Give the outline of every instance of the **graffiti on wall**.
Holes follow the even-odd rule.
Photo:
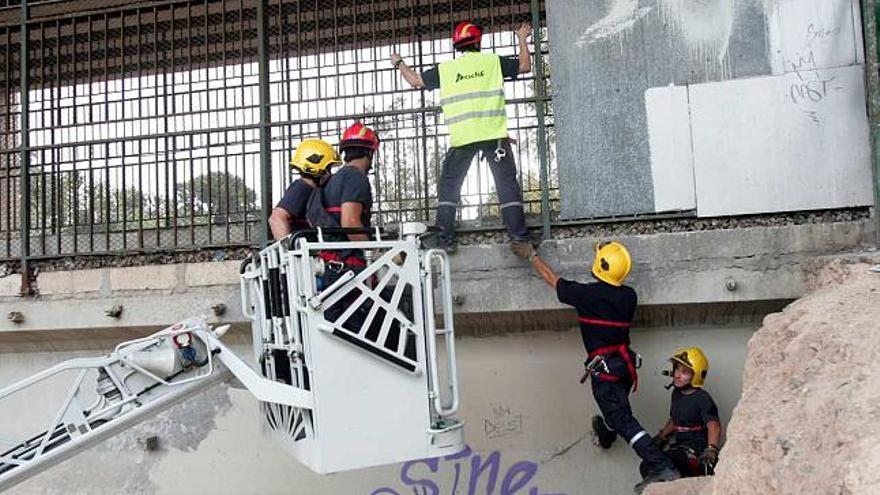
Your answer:
[[[843,35],[840,23],[853,21],[841,14],[823,19],[819,18],[809,21],[803,31],[802,44],[791,43],[795,48],[784,54],[784,70],[795,76],[788,76],[791,80],[787,98],[815,124],[822,124],[820,113],[822,103],[826,101],[831,94],[847,89],[837,80],[836,76],[821,69],[836,65],[833,61],[823,60],[829,53],[828,46],[836,47],[840,45],[838,38]]]
[[[514,434],[522,433],[523,429],[523,415],[513,410],[509,406],[493,405],[491,418],[484,418],[483,422],[484,432],[487,438],[491,439],[495,439]]]
[[[368,495],[567,495],[563,493],[544,491],[534,482],[540,467],[537,463],[529,461],[518,461],[505,468],[501,451],[494,451],[487,454],[474,452],[469,446],[460,452],[444,457],[412,461],[403,464],[398,484],[374,489]]]

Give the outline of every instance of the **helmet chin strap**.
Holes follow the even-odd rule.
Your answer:
[[[668,390],[675,387],[674,375],[674,370],[662,370],[660,374],[674,379],[671,382],[664,386],[665,389]],[[681,387],[676,387],[682,390],[687,390],[693,388],[692,382],[689,383]]]

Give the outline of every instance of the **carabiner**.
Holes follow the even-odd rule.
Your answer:
[[[498,139],[497,146],[494,153],[495,153],[494,160],[496,163],[500,163],[507,155],[506,150],[502,146],[504,140]]]

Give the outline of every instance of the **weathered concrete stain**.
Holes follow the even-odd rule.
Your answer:
[[[654,7],[639,7],[639,2],[636,0],[617,0],[611,7],[607,14],[598,21],[587,28],[574,44],[581,48],[585,46],[613,36],[621,35],[633,27],[637,21],[649,13]]]
[[[687,44],[691,59],[703,61],[707,64],[717,64],[724,74],[730,75],[729,49],[736,13],[735,0],[661,0],[658,4],[660,14],[664,22],[672,23],[677,26]],[[707,66],[706,74],[711,72]]]
[[[215,430],[217,418],[227,413],[232,406],[228,391],[228,387],[224,385],[210,389],[173,407],[154,418],[100,444],[71,460],[52,468],[46,472],[10,491],[16,494],[30,494],[63,495],[103,493],[122,493],[142,495],[151,495],[157,492],[157,487],[151,478],[152,471],[167,457],[179,452],[196,452],[203,441]],[[149,436],[157,436],[159,440],[159,449],[155,451],[146,451],[142,441]]]

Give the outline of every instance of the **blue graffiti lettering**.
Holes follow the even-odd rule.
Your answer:
[[[426,479],[413,479],[409,473],[411,468],[418,464],[425,464],[432,473],[437,473],[440,459],[435,458],[416,461],[412,461],[405,463],[401,471],[400,479],[407,486],[421,487],[423,490],[424,495],[429,495],[428,489],[430,489],[430,495],[440,495],[440,488],[433,481]],[[414,493],[418,494],[414,488]]]
[[[554,493],[544,492],[532,482],[538,473],[539,464],[528,461],[518,461],[504,471],[501,451],[494,451],[486,455],[477,454],[467,445],[462,451],[444,457],[405,462],[401,468],[399,479],[401,487],[387,486],[373,490],[369,495],[451,495],[566,495],[562,493]]]
[[[514,495],[521,489],[528,485],[529,481],[537,474],[537,464],[530,462],[522,461],[517,463],[509,469],[501,485],[501,495]],[[536,487],[533,491],[537,492]]]

